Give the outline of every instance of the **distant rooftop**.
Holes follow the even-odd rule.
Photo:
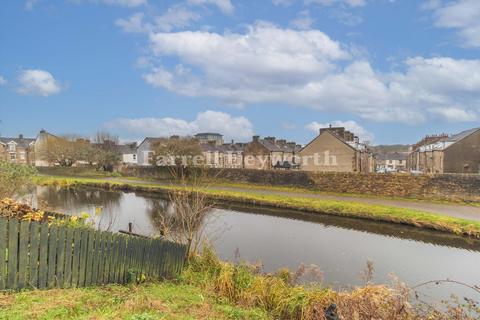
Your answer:
[[[215,136],[222,137],[224,136],[218,133],[213,133],[205,132],[203,133],[199,133],[195,134],[195,137],[206,136]]]

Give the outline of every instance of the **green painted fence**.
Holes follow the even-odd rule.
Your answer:
[[[132,278],[142,274],[151,279],[160,279],[173,277],[181,272],[187,246],[159,239],[151,239],[135,237],[127,235],[81,228],[72,228],[55,226],[44,223],[21,221],[14,219],[0,218],[0,290],[19,290],[27,288],[39,289],[80,287],[113,283],[128,283]]]

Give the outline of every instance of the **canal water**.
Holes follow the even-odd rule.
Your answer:
[[[260,262],[267,273],[285,267],[296,270],[301,263],[308,265],[313,264],[319,267],[323,274],[323,284],[340,290],[363,284],[362,274],[368,261],[374,262],[374,283],[391,283],[393,275],[412,286],[431,280],[451,279],[471,285],[480,286],[480,242],[463,237],[404,226],[339,217],[335,217],[281,210],[269,210],[250,207],[226,207],[214,208],[206,226],[206,234],[222,260]],[[169,204],[165,199],[151,194],[116,192],[90,188],[67,189],[56,187],[37,187],[32,200],[40,206],[78,216],[84,212],[92,216],[99,228],[112,231],[127,230],[129,222],[133,223],[134,232],[149,235],[158,235],[155,221],[157,216],[168,210]],[[461,298],[466,297],[479,301],[480,296],[464,286],[451,284],[433,285],[419,288],[420,299],[437,302],[454,294]]]

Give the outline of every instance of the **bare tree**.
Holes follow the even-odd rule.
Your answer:
[[[169,203],[157,217],[155,223],[162,236],[170,240],[186,244],[188,248],[187,253],[187,258],[191,255],[196,254],[206,239],[205,231],[208,225],[213,219],[213,208],[215,204],[208,196],[204,189],[209,185],[209,180],[203,170],[196,170],[194,176],[187,179],[184,175],[176,180],[175,189],[169,193]]]
[[[66,167],[74,165],[78,161],[82,160],[86,162],[91,150],[91,145],[89,140],[73,136],[65,136],[61,137],[53,136],[48,136],[39,149],[38,154],[39,159],[41,159],[51,163]]]

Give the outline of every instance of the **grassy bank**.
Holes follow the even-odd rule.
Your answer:
[[[248,192],[229,191],[198,187],[199,191],[208,194],[212,199],[217,201],[264,206],[340,216],[359,218],[407,225],[457,234],[480,238],[480,222],[445,216],[438,215],[411,209],[407,209],[381,205],[376,205],[347,201],[338,201],[299,197],[261,194],[257,193],[253,190]],[[98,187],[112,190],[135,191],[164,193],[181,188],[176,186],[166,186],[132,182],[124,183],[101,179],[43,176],[37,178],[36,183],[41,185],[82,186]]]
[[[113,285],[93,288],[8,293],[0,295],[0,319],[124,319],[139,320],[162,319],[256,319],[319,320],[324,319],[325,311],[335,303],[335,314],[341,319],[421,320],[476,319],[480,311],[473,303],[451,303],[440,311],[432,306],[414,301],[413,291],[397,280],[392,286],[371,284],[369,280],[371,276],[371,268],[365,272],[365,285],[345,291],[335,291],[329,288],[322,287],[320,278],[318,283],[306,286],[300,284],[302,277],[308,276],[312,270],[306,267],[301,267],[294,273],[283,269],[274,274],[262,274],[260,268],[243,263],[235,265],[219,261],[212,251],[206,249],[202,255],[193,257],[188,266],[177,280],[169,282],[122,286]]]
[[[0,320],[65,319],[120,319],[143,320],[170,319],[271,319],[266,312],[257,308],[238,307],[214,297],[198,287],[180,283],[170,283],[152,283],[135,286],[126,286],[110,285],[104,287],[42,291],[33,291],[0,295]]]

